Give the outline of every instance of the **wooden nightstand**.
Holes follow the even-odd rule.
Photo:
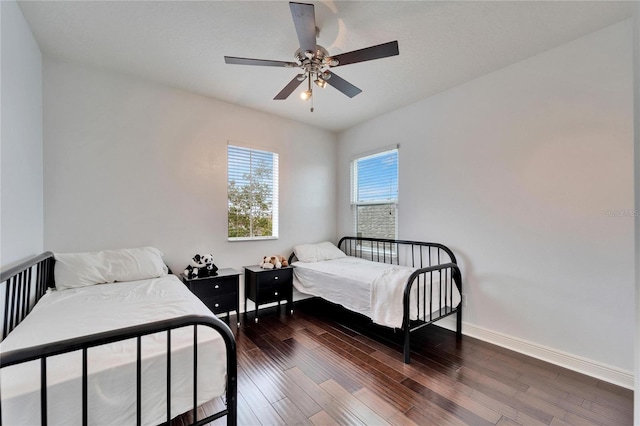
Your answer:
[[[182,273],[181,276],[183,282],[195,295],[201,299],[204,303],[213,313],[217,314],[227,312],[227,321],[231,311],[235,311],[237,315],[238,325],[240,325],[239,298],[239,280],[240,272],[230,268],[226,268],[217,270],[217,275],[213,276],[199,278],[189,279]]]
[[[292,283],[293,279],[293,268],[290,266],[279,269],[263,269],[256,265],[251,266],[245,266],[245,315],[247,312],[247,299],[252,300],[255,304],[255,322],[258,322],[258,313],[259,305],[277,301],[279,307],[281,300],[287,299],[287,309],[293,314],[293,295],[292,291],[293,287]]]

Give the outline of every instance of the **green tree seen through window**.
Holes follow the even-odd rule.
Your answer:
[[[238,238],[252,238],[277,237],[277,154],[229,146],[228,155],[229,164],[228,187],[228,235],[229,239]]]

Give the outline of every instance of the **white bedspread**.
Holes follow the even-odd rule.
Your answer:
[[[369,317],[374,323],[390,327],[398,328],[402,327],[404,289],[409,277],[417,268],[374,262],[355,257],[346,257],[327,261],[309,263],[303,262],[294,262],[294,286],[300,292],[317,296]],[[436,272],[414,284],[411,294],[410,315],[411,319],[418,319],[418,313],[423,311],[423,294],[431,292],[433,317],[437,317],[441,306],[457,306],[460,301],[460,297],[457,287],[453,285],[454,293],[450,295],[440,291],[440,274]],[[421,295],[417,301],[418,288]],[[430,320],[429,314],[427,309],[427,320]]]
[[[404,291],[408,279],[415,269],[406,267],[396,266],[392,266],[380,273],[373,281],[371,285],[371,318],[373,322],[379,324],[397,328],[402,327],[403,317],[403,299]],[[417,311],[412,304],[410,311],[414,319],[417,318]],[[415,295],[415,289],[412,289],[412,295]],[[401,309],[392,309],[397,306]]]
[[[160,278],[129,282],[97,285],[47,293],[37,304],[32,312],[9,335],[0,345],[0,350],[7,351],[169,318],[192,314],[214,316],[204,304],[196,297],[173,275]],[[89,424],[136,424],[136,340],[131,340],[88,349],[88,410]],[[0,378],[3,426],[40,424],[40,363],[35,361],[3,369]],[[48,424],[81,425],[81,351],[48,358]],[[142,424],[157,424],[166,420],[166,332],[142,338]],[[198,333],[198,405],[224,394],[226,385],[226,354],[224,342],[220,335],[209,327],[199,326]],[[171,382],[172,386],[171,415],[176,416],[193,408],[193,326],[171,331]]]

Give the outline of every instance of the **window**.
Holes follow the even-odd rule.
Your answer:
[[[278,237],[278,154],[260,150],[228,145],[228,240],[266,239]]]
[[[352,200],[352,209],[354,225],[356,236],[397,239],[398,166],[398,149],[395,147],[384,151],[360,157],[352,161],[351,172]]]

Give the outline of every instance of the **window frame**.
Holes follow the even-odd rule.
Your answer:
[[[367,152],[354,156],[350,163],[350,204],[352,215],[352,227],[354,234],[358,237],[364,237],[385,238],[380,236],[366,235],[358,232],[358,208],[361,206],[393,206],[394,210],[394,235],[392,239],[398,239],[398,212],[399,190],[399,144],[382,147],[376,150]],[[396,186],[395,191],[389,191],[395,193],[396,197],[395,199],[358,201],[358,162],[370,158],[387,155],[396,152]]]
[[[227,236],[227,240],[231,242],[244,241],[251,241],[274,240],[279,238],[279,178],[280,169],[279,164],[279,153],[271,149],[249,145],[232,141],[229,141],[227,145]],[[238,237],[233,237],[229,235],[230,225],[230,212],[232,204],[230,198],[230,188],[231,178],[230,173],[231,165],[230,148],[241,150],[248,152],[250,159],[254,154],[268,154],[272,155],[271,182],[271,235],[261,236],[254,235]],[[252,166],[251,159],[248,173],[251,176]],[[252,220],[252,215],[249,220]],[[253,234],[253,229],[250,233]]]

